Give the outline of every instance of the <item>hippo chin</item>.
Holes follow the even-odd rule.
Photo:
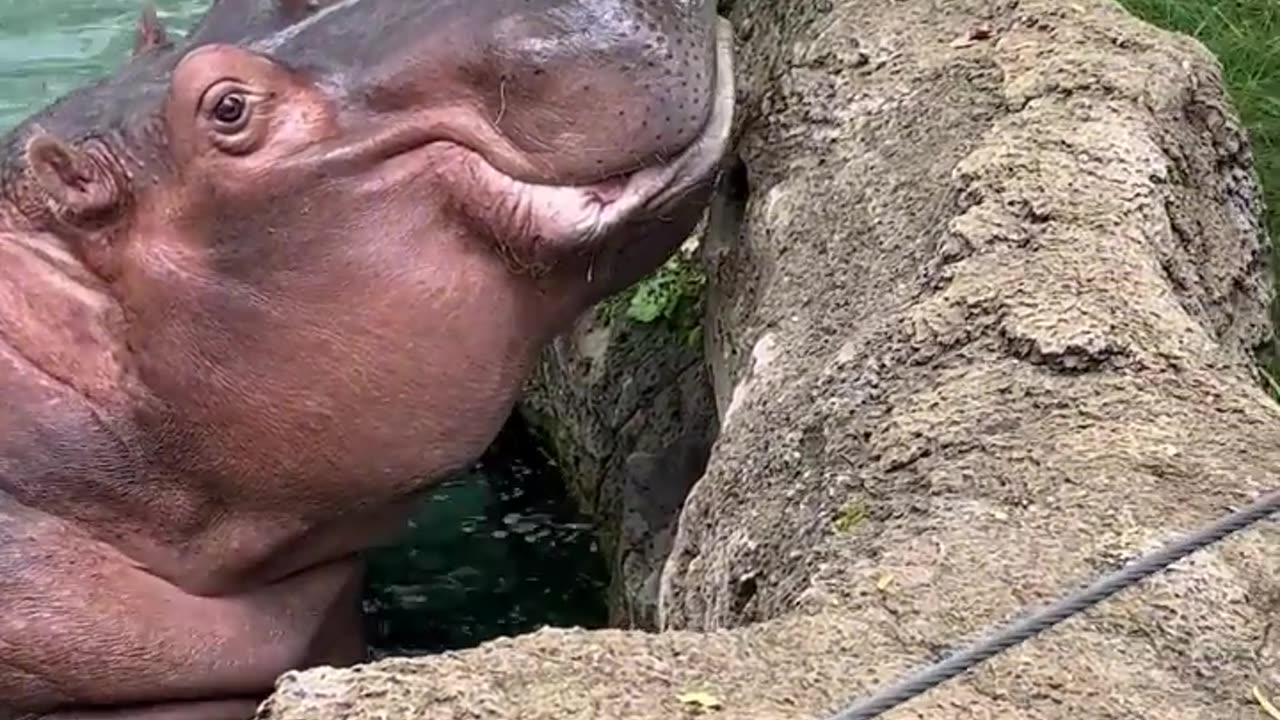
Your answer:
[[[358,610],[362,551],[393,536],[424,489],[477,458],[501,429],[540,350],[589,306],[652,272],[688,235],[701,215],[728,144],[733,98],[729,32],[706,0],[218,0],[188,37],[171,40],[147,15],[133,59],[113,76],[70,95],[29,119],[0,143],[0,481],[0,718],[245,720],[284,670],[364,660]]]

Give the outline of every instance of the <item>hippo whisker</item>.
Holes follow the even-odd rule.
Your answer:
[[[507,80],[504,76],[499,83],[499,94],[500,104],[497,116],[493,122],[494,126],[500,128],[503,117],[504,118],[506,110],[506,84]]]

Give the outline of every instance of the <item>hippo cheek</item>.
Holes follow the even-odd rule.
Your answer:
[[[466,463],[490,441],[506,416],[548,327],[546,297],[532,279],[512,273],[490,246],[447,210],[448,195],[439,185],[395,172],[364,181],[294,194],[286,183],[279,194],[265,196],[273,212],[227,214],[194,239],[162,238],[154,232],[134,245],[128,280],[165,303],[141,302],[131,309],[138,369],[143,379],[187,426],[201,428],[198,438],[174,438],[201,444],[198,454],[227,477],[259,477],[265,469],[306,479],[310,492],[342,494],[341,485],[361,476],[388,479],[370,489],[369,500],[410,491],[422,476],[434,476]],[[277,489],[260,488],[264,503]]]

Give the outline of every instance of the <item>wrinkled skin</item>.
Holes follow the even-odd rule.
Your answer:
[[[245,720],[283,670],[364,659],[357,612],[362,550],[393,537],[418,493],[478,457],[501,428],[540,349],[587,307],[655,269],[693,229],[726,149],[733,94],[727,32],[704,0],[220,0],[188,38],[170,40],[150,17],[140,26],[137,56],[110,79],[73,94],[22,124],[0,146],[0,640],[0,717]]]

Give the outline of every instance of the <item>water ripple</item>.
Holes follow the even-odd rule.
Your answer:
[[[142,3],[137,0],[0,0],[0,132],[9,129],[37,110],[77,87],[97,79],[125,60],[133,41],[134,26]],[[160,0],[157,4],[158,14],[173,30],[184,31],[193,23],[207,5],[207,0]]]

